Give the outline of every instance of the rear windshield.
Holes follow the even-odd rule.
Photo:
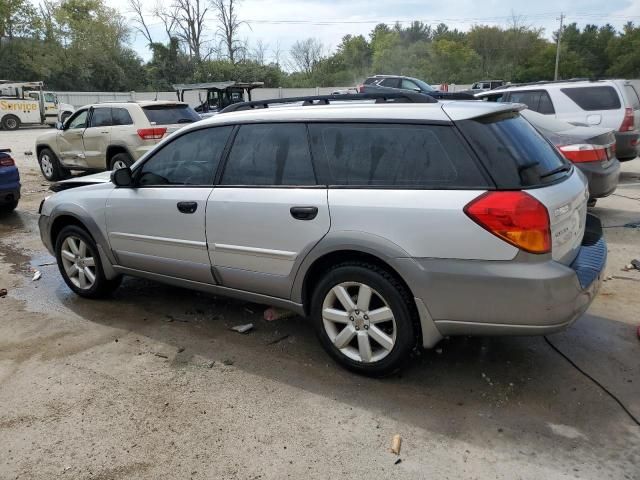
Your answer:
[[[142,107],[148,119],[151,124],[159,125],[163,125],[187,123],[191,123],[200,120],[200,116],[190,107],[187,105],[155,105]]]
[[[610,86],[593,86],[591,87],[582,87],[562,88],[561,91],[577,104],[580,108],[586,111],[613,110],[621,108],[621,104],[618,94],[614,88]]]
[[[510,112],[476,119],[459,122],[459,127],[482,161],[499,188],[512,189],[540,186],[555,182],[569,174],[571,167],[557,151],[536,129],[517,113]]]

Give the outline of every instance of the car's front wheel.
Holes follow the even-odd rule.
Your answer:
[[[42,174],[49,181],[54,181],[61,180],[68,177],[71,172],[60,165],[60,163],[54,153],[49,148],[43,148],[38,155],[38,160]]]
[[[121,281],[120,277],[110,280],[105,277],[104,272],[96,244],[86,231],[77,226],[67,226],[62,229],[56,240],[55,252],[59,269],[66,284],[77,294],[86,298],[101,298],[109,294],[118,287]]]
[[[408,357],[416,342],[415,318],[417,314],[411,302],[411,296],[405,287],[389,272],[375,265],[361,262],[349,262],[335,266],[321,279],[314,292],[311,309],[312,317],[320,342],[328,353],[341,364],[349,369],[366,375],[379,376],[386,375],[398,369]]]

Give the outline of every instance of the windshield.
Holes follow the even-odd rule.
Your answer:
[[[154,105],[142,107],[150,123],[156,125],[164,125],[186,123],[190,123],[201,120],[201,118],[192,108],[187,105],[180,104],[176,105],[172,104],[166,104],[162,105]]]

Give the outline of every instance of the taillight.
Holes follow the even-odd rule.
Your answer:
[[[1,157],[0,158],[0,166],[4,167],[13,166],[15,165],[14,159],[12,157],[8,156],[3,156]]]
[[[145,128],[137,130],[138,135],[144,140],[154,140],[161,139],[165,134],[167,129],[164,127],[156,127],[152,128]]]
[[[364,84],[359,84],[357,88],[359,93],[364,93],[365,91]]]
[[[608,160],[607,151],[607,147],[600,146],[589,144],[575,144],[571,145],[566,145],[558,147],[563,156],[572,162],[577,163],[604,161]]]
[[[635,122],[634,113],[632,108],[627,107],[625,110],[624,118],[622,123],[620,127],[620,131],[622,132],[635,130]]]
[[[476,223],[491,233],[522,250],[537,254],[549,253],[551,249],[551,243],[550,224],[548,212],[545,206],[531,195],[521,191],[505,191],[503,192],[488,192],[476,198],[464,207],[464,212]]]

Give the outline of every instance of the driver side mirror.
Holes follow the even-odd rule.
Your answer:
[[[58,130],[64,130],[64,126],[63,122],[57,121],[55,124],[55,128]]]
[[[133,184],[133,180],[131,168],[127,167],[122,169],[113,170],[111,174],[111,181],[115,186],[120,187],[131,187]]]

